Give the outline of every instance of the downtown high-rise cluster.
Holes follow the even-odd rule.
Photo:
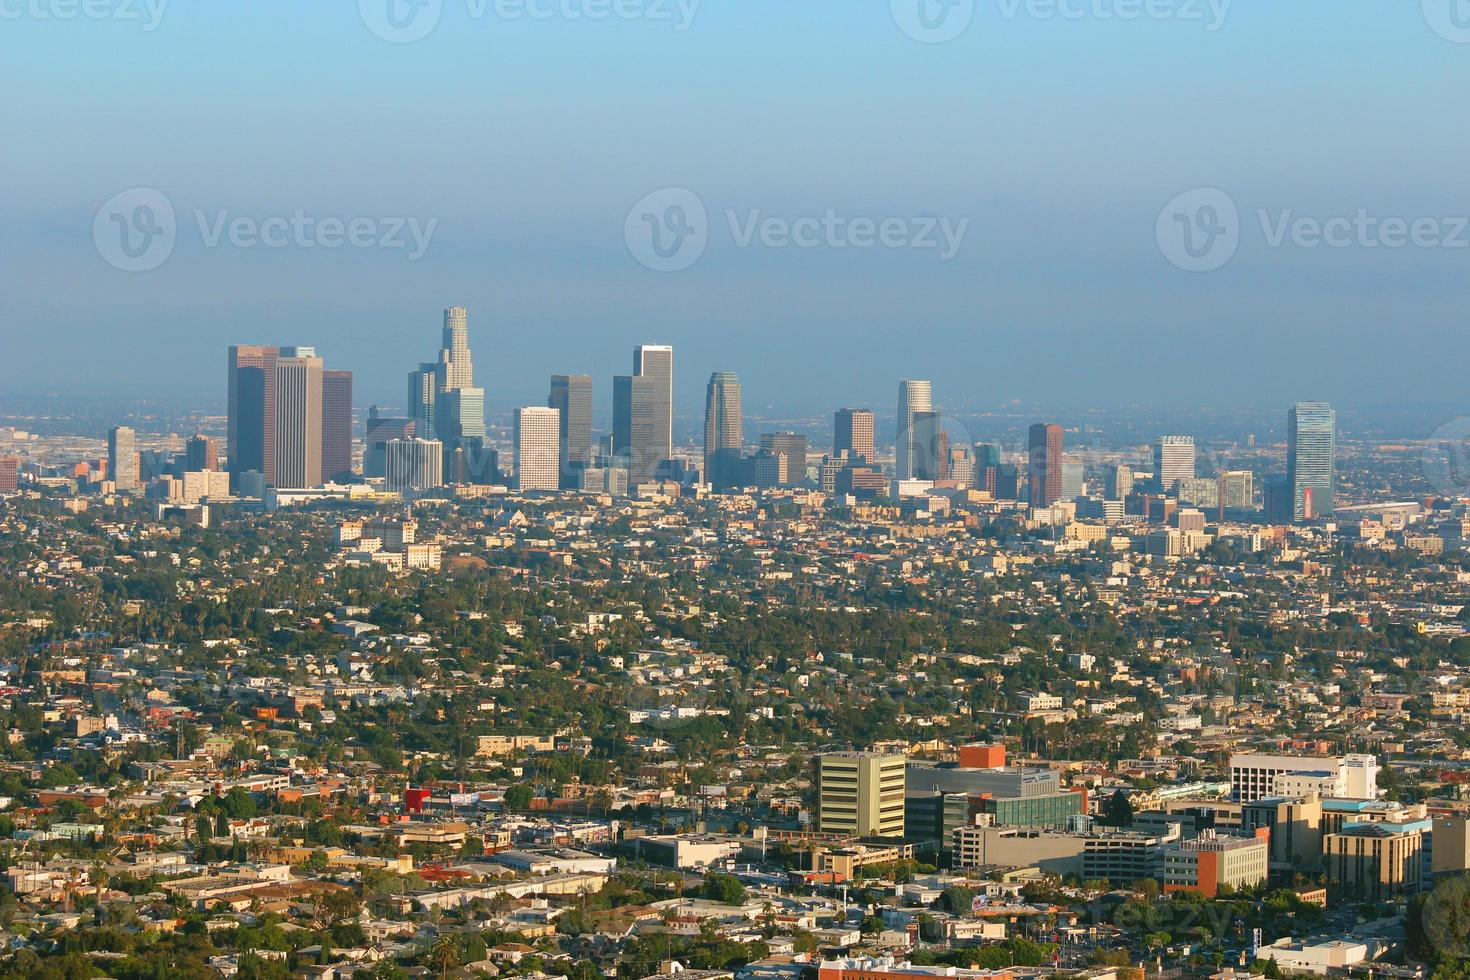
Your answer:
[[[360,475],[389,492],[415,494],[445,486],[510,485],[521,491],[579,490],[622,495],[648,483],[667,482],[725,492],[755,488],[802,487],[859,498],[905,498],[961,489],[1044,508],[1075,502],[1109,519],[1132,513],[1168,520],[1180,507],[1225,513],[1256,509],[1257,484],[1250,470],[1226,471],[1201,478],[1192,436],[1162,435],[1154,446],[1151,475],[1123,462],[1106,467],[1089,495],[1085,462],[1066,453],[1064,427],[1048,421],[1031,425],[1022,451],[1007,453],[996,443],[974,443],[936,408],[932,381],[906,378],[898,386],[892,463],[886,467],[877,454],[877,414],[868,408],[845,407],[834,413],[832,449],[813,464],[807,435],[789,431],[764,432],[754,445],[746,441],[742,384],[735,372],[714,371],[706,386],[702,458],[674,452],[673,427],[675,358],[672,346],[645,344],[633,349],[631,372],[611,379],[611,432],[598,438],[593,428],[594,380],[591,375],[552,375],[545,405],[523,406],[514,412],[511,473],[503,472],[499,453],[487,443],[484,388],[476,384],[467,309],[445,309],[438,356],[408,371],[406,413],[392,418],[373,409],[367,421]],[[312,347],[239,346],[229,348],[226,459],[232,485],[241,494],[305,490],[356,480],[352,434],[352,374],[328,369]],[[1261,496],[1268,519],[1289,523],[1332,514],[1335,504],[1335,412],[1324,402],[1301,402],[1290,410],[1287,473],[1266,476]],[[110,469],[118,489],[133,490],[141,484],[132,429],[120,426],[109,435]]]

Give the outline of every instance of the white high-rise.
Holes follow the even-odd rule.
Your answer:
[[[108,475],[119,492],[136,492],[140,485],[140,474],[139,455],[137,451],[135,430],[125,426],[117,426],[108,432]]]
[[[433,401],[433,432],[421,431],[421,435],[434,434],[449,445],[450,450],[462,447],[464,440],[485,437],[484,406],[484,389],[475,386],[473,364],[468,340],[467,309],[460,307],[445,309],[441,349],[435,371],[437,386]],[[415,402],[415,396],[422,386],[421,371],[410,375],[411,406],[420,406],[426,399],[421,394]]]
[[[474,383],[473,364],[468,342],[467,308],[454,307],[444,310],[444,322],[440,355],[440,389],[455,389],[472,387]]]
[[[913,478],[919,448],[916,443],[913,423],[915,414],[932,412],[932,385],[931,381],[904,379],[900,384],[896,422],[896,454],[895,467],[897,480],[907,480]]]
[[[516,487],[524,491],[556,491],[560,484],[560,411],[554,408],[542,407],[524,407],[517,410],[515,418],[515,439],[517,472]]]
[[[1169,492],[1182,480],[1194,479],[1196,472],[1196,447],[1192,436],[1162,436],[1155,447],[1155,471],[1161,491]]]
[[[439,441],[413,438],[388,440],[384,445],[384,456],[385,480],[387,489],[400,493],[424,491],[440,486],[443,482],[443,446]]]
[[[286,348],[275,362],[275,486],[280,489],[301,489],[317,487],[322,484],[323,362],[311,348]]]

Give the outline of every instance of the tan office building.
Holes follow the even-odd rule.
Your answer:
[[[902,755],[867,752],[840,752],[817,756],[814,775],[817,803],[817,832],[860,836],[901,837],[904,830],[906,758]]]

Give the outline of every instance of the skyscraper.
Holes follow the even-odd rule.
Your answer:
[[[1335,412],[1327,402],[1297,402],[1289,412],[1288,455],[1288,481],[1291,487],[1293,520],[1300,521],[1333,514],[1335,507]]]
[[[267,483],[281,489],[313,488],[322,484],[323,362],[308,348],[287,348],[281,352],[275,363],[275,476]]]
[[[672,456],[673,348],[660,345],[641,345],[634,350],[634,375],[617,377],[614,381],[614,454],[626,461],[630,486],[656,479],[661,464]]]
[[[454,389],[472,387],[474,383],[473,363],[468,341],[467,308],[452,307],[445,310],[439,365],[441,389]]]
[[[267,483],[275,479],[275,394],[277,347],[240,345],[229,347],[227,368],[228,406],[226,453],[233,482],[237,482],[240,474],[249,471],[259,472]]]
[[[941,479],[941,453],[947,456],[947,440],[941,440],[940,415],[930,409],[912,412],[910,419],[910,465],[909,478],[933,482]]]
[[[705,481],[717,490],[726,490],[738,485],[741,477],[741,459],[744,445],[743,430],[742,388],[738,376],[732,372],[714,372],[708,381],[704,424],[704,447]]]
[[[1134,484],[1134,474],[1131,466],[1124,464],[1118,464],[1109,471],[1106,489],[1107,499],[1120,501],[1125,500],[1132,492]]]
[[[1219,488],[1218,498],[1220,507],[1227,510],[1248,510],[1254,508],[1254,478],[1251,470],[1240,470],[1238,471],[1224,471],[1218,476]]]
[[[1063,496],[1063,429],[1057,424],[1038,423],[1030,427],[1028,441],[1030,502],[1033,507],[1049,507]]]
[[[474,373],[468,338],[467,309],[460,307],[445,309],[441,348],[435,371],[436,389],[433,406],[432,431],[445,445],[445,452],[450,453],[465,445],[466,440],[483,439],[486,435],[484,416],[484,389],[474,385]],[[421,366],[419,372],[410,375],[411,410],[420,422],[419,429],[425,433],[424,398],[414,386],[415,376],[423,373],[426,366]]]
[[[136,435],[132,428],[124,426],[117,426],[108,431],[108,468],[109,476],[119,492],[135,493],[140,488],[139,465],[139,456],[136,447]]]
[[[408,493],[428,490],[442,485],[444,468],[442,444],[436,440],[409,438],[388,440],[384,445],[385,484],[388,490],[403,493]]]
[[[517,410],[515,417],[516,475],[516,488],[523,491],[555,491],[560,487],[559,471],[560,413],[558,409],[547,407],[525,407]]]
[[[201,434],[197,434],[185,442],[185,472],[217,471],[219,467],[218,462],[218,450],[215,440]]]
[[[386,471],[386,443],[394,439],[410,439],[416,436],[416,421],[410,418],[383,417],[376,406],[371,406],[366,426],[363,465],[365,477],[384,478]]]
[[[321,438],[322,472],[324,481],[350,482],[353,476],[353,418],[352,414],[353,374],[347,371],[328,370],[322,373],[322,434]]]
[[[783,461],[778,477],[778,483],[789,486],[800,484],[805,480],[808,449],[808,441],[806,436],[792,432],[778,432],[761,434],[761,450],[780,456]]]
[[[431,363],[421,363],[418,369],[408,375],[408,385],[407,416],[415,421],[418,434],[427,437],[434,437],[437,433],[436,423],[437,397],[439,388],[438,365]]]
[[[834,456],[840,456],[845,449],[850,456],[862,457],[865,462],[875,462],[875,417],[873,412],[863,409],[844,408],[837,411],[834,417]]]
[[[555,375],[551,378],[548,406],[559,411],[559,436],[558,459],[561,489],[575,489],[581,486],[580,473],[592,464],[592,377],[585,375]]]
[[[933,411],[931,381],[906,379],[900,382],[896,424],[896,475],[899,480],[915,478],[915,462],[916,450],[913,417],[916,413]]]
[[[18,456],[0,455],[0,493],[12,493],[17,491],[19,487],[19,473],[21,460]]]
[[[1196,450],[1194,439],[1189,436],[1174,435],[1161,437],[1154,447],[1155,471],[1160,491],[1166,493],[1172,492],[1179,481],[1194,478],[1196,474]]]

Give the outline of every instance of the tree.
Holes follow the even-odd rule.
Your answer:
[[[1107,800],[1104,804],[1099,815],[1098,822],[1108,826],[1123,828],[1131,825],[1133,821],[1134,810],[1126,792],[1119,788]]]
[[[504,796],[505,810],[512,812],[523,812],[529,809],[533,796],[533,792],[530,786],[526,784],[514,784],[507,789]]]
[[[431,948],[429,958],[431,963],[439,967],[440,980],[445,980],[450,970],[458,968],[461,964],[459,944],[452,935],[443,934],[436,939]]]
[[[742,905],[745,900],[745,889],[742,883],[732,875],[720,873],[711,873],[704,878],[703,895],[706,899],[728,905]]]

